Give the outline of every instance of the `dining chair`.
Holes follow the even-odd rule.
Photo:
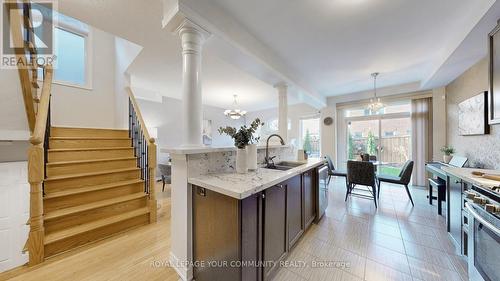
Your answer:
[[[361,157],[362,161],[366,161],[364,162],[370,161],[370,155],[368,153],[364,153],[360,155],[362,156]]]
[[[346,193],[345,201],[347,201],[348,196],[351,195],[357,196],[359,197],[373,199],[376,207],[377,207],[376,185],[375,176],[375,172],[373,163],[364,161],[347,161],[347,177],[348,185]],[[367,191],[371,194],[371,196],[366,194],[358,193],[354,193],[353,191],[357,185],[359,185],[367,187]]]
[[[330,156],[326,155],[325,158],[327,160],[328,172],[329,177],[327,183],[328,186],[330,182],[332,176],[340,177],[344,177],[345,179],[346,184],[346,188],[348,187],[347,178],[347,173],[345,172],[336,170],[332,160]]]
[[[405,188],[408,196],[413,206],[414,206],[414,203],[411,195],[408,186],[410,182],[414,164],[414,162],[410,160],[408,160],[404,165],[401,171],[398,176],[384,175],[378,175],[377,178],[378,192],[378,196],[380,196],[380,187],[382,182],[385,182],[394,184],[403,185]]]
[[[161,176],[162,184],[162,192],[164,192],[165,186],[167,184],[171,184],[171,165],[165,164],[158,164],[158,169]]]

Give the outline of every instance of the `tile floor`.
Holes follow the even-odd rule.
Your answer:
[[[377,210],[372,200],[354,197],[350,197],[345,203],[345,185],[342,179],[332,180],[329,189],[329,207],[320,223],[311,227],[292,251],[286,260],[307,262],[305,267],[282,267],[273,280],[278,281],[301,281],[305,280],[318,281],[348,281],[352,280],[383,281],[401,280],[416,281],[438,280],[467,281],[467,264],[465,259],[457,254],[457,250],[447,234],[444,217],[437,215],[437,207],[428,205],[427,190],[412,187],[411,191],[415,204],[413,208],[402,186],[382,184],[379,206]],[[322,262],[328,266],[320,266]]]

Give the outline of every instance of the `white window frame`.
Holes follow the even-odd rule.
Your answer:
[[[87,90],[93,90],[93,32],[90,26],[88,31],[84,31],[62,23],[58,21],[54,24],[53,28],[55,29],[57,28],[74,34],[83,37],[85,42],[85,84],[83,85],[72,83],[65,81],[57,80],[53,79],[52,83],[55,84],[70,87],[82,89]],[[57,46],[57,41],[55,45]]]
[[[303,120],[318,119],[319,127],[320,144],[319,149],[319,153],[321,157],[322,153],[322,144],[323,140],[322,137],[322,133],[321,118],[320,114],[315,114],[313,115],[303,116],[299,118],[299,148],[303,149],[302,148],[304,144],[303,141],[304,143],[303,138],[306,136],[302,136],[303,126],[302,122]]]

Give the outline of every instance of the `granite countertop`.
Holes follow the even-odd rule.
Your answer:
[[[471,168],[467,168],[445,167],[441,168],[447,173],[457,177],[465,181],[473,184],[491,190],[495,187],[500,187],[500,182],[488,179],[483,178],[472,174],[473,171],[477,171],[482,172],[488,174],[496,175],[500,175],[500,170],[490,170]]]
[[[251,195],[259,192],[286,180],[296,175],[298,175],[312,168],[322,165],[325,161],[322,159],[315,158],[304,161],[293,161],[296,162],[303,162],[303,165],[284,171],[261,168],[259,168],[255,171],[248,172],[247,174],[229,173],[214,173],[188,178],[188,182],[192,184],[238,199],[243,199]]]

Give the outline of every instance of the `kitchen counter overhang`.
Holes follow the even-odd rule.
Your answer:
[[[259,168],[255,171],[251,171],[245,174],[231,173],[211,173],[187,178],[190,184],[205,188],[237,199],[244,199],[253,194],[257,193],[304,172],[316,167],[323,165],[326,162],[322,159],[316,158],[311,158],[305,161],[294,161],[304,164],[285,171],[263,168]]]
[[[483,173],[495,175],[500,175],[500,170],[489,170],[470,168],[445,167],[444,167],[442,169],[448,174],[459,178],[464,181],[484,189],[495,192],[494,189],[499,186],[499,182],[492,180],[473,175],[472,172],[475,171],[483,172]]]

